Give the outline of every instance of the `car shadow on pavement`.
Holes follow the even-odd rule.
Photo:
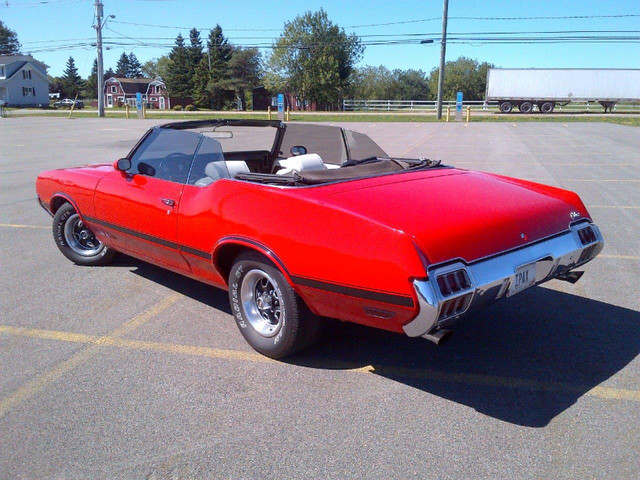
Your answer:
[[[470,407],[484,414],[514,424],[533,427],[544,427],[555,417],[573,405],[580,397],[621,370],[640,353],[640,312],[543,287],[534,287],[512,298],[503,300],[468,316],[459,323],[448,341],[438,346],[424,339],[331,320],[325,339],[319,345],[281,361],[294,365],[320,369],[365,369],[373,373],[423,391]],[[225,313],[230,314],[227,292],[138,260],[120,255],[113,266],[132,268],[132,272]],[[613,385],[619,388],[632,388],[628,385]]]
[[[439,346],[420,338],[414,339],[397,334],[345,323],[331,326],[325,342],[286,361],[293,364],[315,368],[332,369],[362,368],[371,365],[373,373],[467,406],[492,417],[515,424],[533,427],[544,427],[555,417],[570,407],[583,395],[621,370],[640,353],[640,312],[542,287],[535,287],[515,297],[504,300],[471,315],[457,325],[449,341]],[[628,385],[612,385],[621,388],[632,388]],[[416,405],[417,409],[430,407]]]
[[[231,311],[227,292],[204,283],[167,270],[165,269],[120,253],[112,263],[106,267],[123,267],[130,268],[133,273],[147,279],[164,286],[179,293],[230,315]]]

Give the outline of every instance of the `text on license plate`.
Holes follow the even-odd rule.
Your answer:
[[[535,283],[536,269],[536,264],[532,263],[518,267],[515,271],[514,279],[511,282],[507,296],[513,295],[531,286]]]

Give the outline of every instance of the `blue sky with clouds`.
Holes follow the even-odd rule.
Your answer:
[[[168,53],[170,44],[179,32],[187,37],[190,26],[201,29],[205,38],[208,29],[219,23],[230,40],[238,44],[270,43],[278,34],[284,23],[307,10],[325,9],[332,21],[367,40],[398,38],[402,35],[413,34],[401,38],[438,38],[441,27],[442,0],[355,1],[343,0],[308,1],[208,0],[103,0],[105,15],[115,15],[104,34],[106,40],[130,45],[113,47],[105,52],[105,68],[113,67],[123,50],[134,52],[141,62]],[[640,17],[507,20],[460,19],[455,17],[542,17],[567,16],[640,15],[640,1],[617,0],[603,1],[489,1],[449,0],[449,35],[491,32],[495,36],[504,34],[494,32],[516,32],[521,36],[538,36],[522,32],[624,30],[628,33],[600,33],[604,35],[640,35]],[[86,76],[95,57],[95,48],[89,45],[95,41],[95,30],[91,27],[94,13],[93,0],[0,0],[0,20],[17,32],[24,50],[50,66],[49,74],[61,75],[68,57],[73,56],[81,75]],[[489,44],[476,39],[464,43],[447,45],[447,59],[454,59],[462,55],[505,67],[640,68],[640,43],[617,43]],[[359,65],[384,65],[391,68],[432,70],[439,62],[438,44],[368,45]],[[130,25],[130,23],[162,25],[171,28]],[[360,26],[395,22],[406,22],[389,25]]]

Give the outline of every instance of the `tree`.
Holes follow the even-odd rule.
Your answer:
[[[226,81],[227,88],[233,91],[236,97],[240,102],[242,111],[246,109],[246,91],[257,86],[261,77],[262,67],[261,56],[257,48],[248,48],[234,47],[233,52],[228,64],[228,78]]]
[[[432,96],[427,75],[421,70],[415,70],[409,69],[407,70],[393,70],[394,81],[395,80],[391,98],[397,100],[430,100]]]
[[[110,68],[106,70],[103,75],[103,79],[106,80],[115,76],[116,75],[113,69],[111,68]]]
[[[226,82],[229,77],[228,64],[231,58],[233,49],[224,35],[220,25],[216,25],[209,33],[206,52],[197,67],[194,76],[194,99],[197,106],[219,109],[223,108],[227,102],[232,101],[233,93],[229,90],[229,86]]]
[[[283,32],[274,44],[274,50],[269,60],[269,65],[273,72],[286,80],[287,87],[304,102],[315,102],[326,107],[336,106],[346,92],[354,66],[365,50],[356,34],[347,35],[344,30],[329,20],[325,11],[321,9],[314,13],[307,11],[304,15],[296,17],[293,21],[285,23]]]
[[[164,79],[171,96],[176,97],[184,98],[192,95],[193,85],[193,80],[189,73],[189,61],[187,51],[184,44],[184,38],[179,33],[175,42],[176,44],[169,54],[170,63],[169,63],[166,80]]]
[[[144,63],[141,68],[142,72],[146,77],[153,78],[160,78],[164,79],[168,77],[169,58],[165,55],[157,59],[152,59]]]
[[[62,78],[63,92],[66,97],[74,97],[80,93],[85,87],[85,83],[78,73],[73,57],[69,57]]]
[[[84,98],[96,98],[98,95],[98,88],[97,63],[97,59],[94,60],[90,75],[88,77],[85,83],[86,83],[85,91],[83,93]]]
[[[128,61],[127,78],[142,78],[142,66],[133,52],[129,52]]]
[[[189,73],[193,76],[198,66],[203,59],[204,56],[202,42],[200,38],[200,32],[195,28],[190,29],[190,44],[187,48],[187,52],[188,64]]]
[[[10,54],[19,54],[21,47],[16,32],[10,29],[0,20],[0,55]]]
[[[486,62],[480,63],[476,60],[465,57],[461,57],[453,61],[446,62],[443,90],[443,100],[456,100],[456,92],[461,91],[465,100],[483,100],[485,96],[487,72],[489,68],[493,68],[493,65]],[[438,74],[438,69],[434,68],[430,74],[429,81],[429,85],[432,92],[437,92]]]
[[[130,67],[129,56],[123,51],[117,62],[116,66],[116,70],[115,77],[126,78],[128,75]]]

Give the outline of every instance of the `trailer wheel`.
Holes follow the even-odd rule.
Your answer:
[[[518,107],[520,112],[523,113],[527,114],[532,112],[533,110],[533,104],[530,102],[523,102]]]
[[[500,111],[503,113],[509,113],[511,112],[513,108],[513,104],[511,102],[505,101],[506,102],[501,102],[499,108],[500,106]]]
[[[545,102],[541,104],[540,103],[539,108],[540,112],[545,113],[549,113],[553,112],[555,106],[555,102]]]

